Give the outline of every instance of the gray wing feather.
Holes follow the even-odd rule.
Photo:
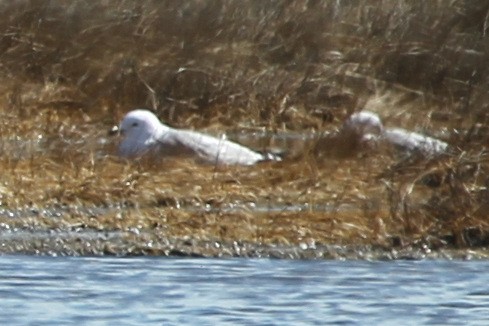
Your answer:
[[[183,153],[194,153],[200,158],[210,163],[223,164],[230,164],[251,165],[266,159],[264,156],[246,147],[228,140],[215,137],[201,133],[189,130],[179,130],[173,129],[163,137],[160,141],[162,147],[167,147]]]

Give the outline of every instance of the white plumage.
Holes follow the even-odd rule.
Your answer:
[[[377,114],[367,111],[362,111],[353,114],[346,120],[341,129],[340,133],[346,136],[350,136],[357,137],[361,143],[365,142],[367,143],[385,141],[392,145],[396,148],[411,153],[416,153],[427,156],[432,155],[437,155],[446,152],[448,144],[440,140],[414,132],[399,128],[385,128]]]
[[[181,130],[175,129],[161,123],[157,117],[151,112],[146,110],[139,109],[128,112],[120,124],[120,131],[123,136],[123,139],[119,147],[119,154],[124,157],[131,158],[138,157],[149,154],[172,156],[192,156],[209,163],[223,165],[252,165],[261,161],[273,159],[279,159],[271,155],[263,155],[241,145],[225,139],[215,137],[191,130]]]

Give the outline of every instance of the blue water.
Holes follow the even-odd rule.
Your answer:
[[[2,256],[0,260],[0,325],[7,325],[396,325],[489,325],[489,262],[465,261],[404,261],[382,262],[350,261],[298,261],[286,260],[139,258],[58,258],[23,256]]]

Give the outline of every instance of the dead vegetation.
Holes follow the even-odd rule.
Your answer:
[[[489,1],[470,2],[461,0],[420,2],[404,1],[189,1],[51,1],[19,0],[0,3],[2,37],[0,41],[1,153],[0,199],[3,210],[31,209],[38,213],[28,217],[1,217],[3,225],[18,229],[33,228],[68,230],[142,231],[157,237],[278,245],[358,244],[394,248],[416,247],[445,248],[485,247],[489,244],[487,135],[489,74],[487,70]],[[387,125],[404,127],[439,137],[451,143],[451,152],[441,158],[419,159],[399,158],[388,151],[333,154],[312,150],[314,143],[302,142],[285,161],[243,168],[202,166],[190,161],[168,161],[155,163],[127,163],[113,156],[115,140],[106,133],[133,107],[146,107],[155,111],[161,119],[174,126],[207,130],[212,133],[251,131],[294,132],[317,135],[335,130],[350,113],[363,108],[379,113]],[[64,207],[61,218],[48,218],[42,209],[54,210]],[[249,145],[263,150],[276,145],[265,140]],[[87,213],[92,206],[103,210]]]

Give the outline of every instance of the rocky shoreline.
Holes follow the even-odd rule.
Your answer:
[[[411,260],[434,259],[460,260],[489,259],[489,253],[488,248],[476,248],[458,249],[447,247],[433,250],[426,244],[409,245],[402,247],[389,247],[366,245],[301,244],[297,245],[281,245],[240,242],[236,241],[229,243],[217,241],[207,241],[188,238],[177,238],[165,237],[147,232],[128,232],[82,231],[30,231],[19,230],[10,232],[3,231],[0,235],[0,255],[20,254],[50,256],[117,256],[121,257],[136,256],[228,258],[300,259],[313,260],[331,259],[338,260]]]

